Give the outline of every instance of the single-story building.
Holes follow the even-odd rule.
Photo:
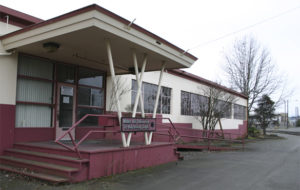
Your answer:
[[[143,131],[146,145],[137,144],[130,146],[131,135],[138,143],[142,137],[135,133],[120,131],[121,120],[124,115],[131,118],[142,117],[152,117],[158,125],[164,123],[163,118],[169,118],[172,123],[191,129],[201,129],[200,123],[195,119],[196,101],[203,95],[200,89],[214,87],[234,96],[236,100],[222,120],[222,128],[238,137],[243,136],[247,133],[247,118],[246,113],[247,97],[237,92],[179,69],[191,67],[197,58],[158,36],[135,24],[97,5],[91,5],[45,21],[0,5],[0,84],[2,88],[0,92],[0,169],[21,173],[16,167],[27,167],[32,169],[38,174],[28,173],[27,175],[58,182],[67,181],[78,181],[109,175],[177,160],[178,156],[174,149],[174,143],[160,142],[153,131]],[[105,150],[93,144],[78,145],[92,136],[96,138],[114,140],[122,143],[114,146],[105,144]],[[66,165],[62,168],[53,164]],[[38,173],[41,169],[48,174]],[[110,165],[111,159],[117,159]],[[73,159],[74,155],[80,159]],[[56,143],[62,146],[58,148]],[[142,158],[147,158],[144,162]]]

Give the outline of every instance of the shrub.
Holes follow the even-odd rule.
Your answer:
[[[296,127],[300,127],[300,120],[299,118],[296,122]]]
[[[248,130],[248,134],[253,137],[255,137],[259,136],[260,133],[258,129],[254,127],[249,127]]]

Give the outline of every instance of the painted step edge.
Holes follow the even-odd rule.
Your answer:
[[[66,178],[58,176],[42,173],[36,173],[38,172],[33,173],[26,171],[21,171],[17,168],[9,165],[6,165],[0,164],[0,169],[3,170],[15,173],[32,177],[47,181],[53,182],[55,183],[59,183],[68,182],[69,180],[70,179]]]
[[[34,166],[41,167],[39,168],[44,168],[53,170],[57,170],[62,172],[66,172],[70,173],[80,171],[76,168],[74,168],[60,165],[56,164],[46,163],[47,162],[42,162],[31,160],[18,158],[10,156],[0,156],[0,159],[4,160],[18,163],[23,164]]]
[[[46,158],[56,159],[58,160],[74,162],[81,163],[86,163],[90,161],[87,159],[80,159],[68,156],[65,156],[53,154],[41,152],[32,151],[19,149],[14,149],[14,148],[12,149],[8,149],[4,150],[13,153],[19,153],[34,156]]]

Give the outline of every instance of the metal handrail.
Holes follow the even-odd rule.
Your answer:
[[[95,133],[116,133],[116,131],[109,131],[95,130],[90,131],[76,143],[74,138],[72,134],[71,133],[72,130],[74,129],[83,121],[88,117],[97,117],[106,116],[110,116],[112,115],[94,114],[86,114],[86,115],[72,125],[65,133],[55,140],[56,143],[60,145],[69,150],[76,152],[79,158],[82,159],[80,152],[78,148],[78,147],[90,134]],[[71,139],[73,146],[73,147],[67,145],[59,141],[67,135],[69,135],[69,136]]]
[[[207,134],[205,137],[199,136],[185,135],[181,135],[175,126],[170,119],[171,118],[161,118],[163,121],[163,119],[167,119],[170,123],[173,128],[178,136],[180,137],[183,142],[185,141],[181,138],[183,137],[199,139],[207,140],[208,142],[208,149],[210,149],[210,144],[212,140],[231,142],[238,142],[242,143],[244,150],[244,143],[245,145],[244,138],[243,138],[240,140],[236,140],[231,138],[231,135],[233,134],[230,133],[223,132],[223,134],[225,134],[229,135],[229,139],[223,138],[225,139],[215,138],[215,137],[218,132],[216,131],[205,130],[201,130],[203,133],[203,131],[208,133]],[[163,124],[157,124],[161,126],[169,127],[169,134],[157,133],[155,134],[162,135],[169,135],[173,137],[174,142],[176,142],[176,139],[173,134],[172,136],[170,129],[170,126],[162,123]],[[196,129],[192,129],[179,127],[181,129],[194,130]],[[234,134],[235,135],[241,135],[239,134]],[[211,134],[213,134],[212,136],[211,138]]]
[[[183,138],[182,140],[181,135],[173,123],[170,118],[159,118],[157,119],[168,120],[171,125],[171,127],[170,126],[162,123],[161,124],[157,124],[157,125],[164,126],[169,128],[169,131],[168,132],[170,136],[172,136],[174,142],[176,143],[177,141],[178,140],[181,139],[183,142]],[[171,128],[172,127],[175,132],[175,134],[172,134],[172,131],[170,130]],[[176,134],[178,138],[178,139],[176,139]],[[161,135],[160,133],[159,135]]]

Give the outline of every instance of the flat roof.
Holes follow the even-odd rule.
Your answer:
[[[15,25],[23,28],[24,27],[44,21],[43,20],[38,18],[21,12],[4,6],[2,5],[0,5],[0,21],[5,22],[6,22],[6,16],[9,16],[9,24]]]
[[[62,15],[45,21],[43,21],[34,17],[32,17],[23,13],[16,11],[17,13],[16,14],[27,19],[32,19],[30,20],[35,21],[35,24],[26,27],[17,31],[10,33],[7,34],[0,37],[0,40],[19,34],[38,28],[44,26],[72,17],[92,10],[96,10],[126,25],[130,24],[131,22],[116,14],[96,4],[93,4],[82,8]],[[187,52],[164,39],[137,25],[133,23],[130,27],[156,40],[158,44],[159,43],[162,43],[171,48],[181,53],[195,61],[197,60],[197,57]]]

